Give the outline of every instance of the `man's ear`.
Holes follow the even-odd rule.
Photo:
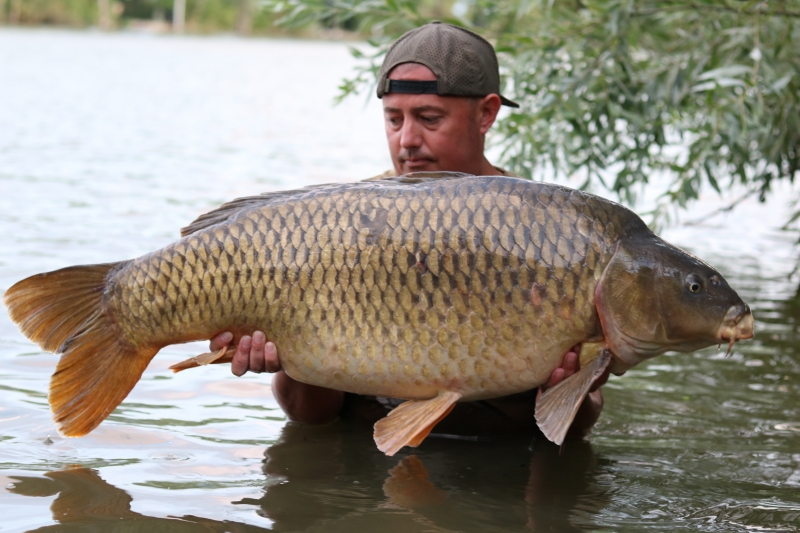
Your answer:
[[[496,94],[490,94],[480,99],[478,107],[480,118],[480,132],[483,136],[487,133],[495,121],[500,109],[501,105],[500,97]]]

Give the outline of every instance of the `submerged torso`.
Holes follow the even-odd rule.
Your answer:
[[[242,200],[222,221],[194,232],[175,244],[134,261],[114,275],[105,302],[114,311],[129,342],[160,346],[208,337],[228,329],[246,335],[259,328],[279,346],[282,365],[289,375],[304,382],[356,393],[413,399],[433,397],[439,390],[459,391],[468,399],[500,396],[534,388],[545,381],[572,344],[601,336],[593,292],[620,236],[642,224],[639,219],[618,205],[567,188],[502,177],[465,177],[405,183],[395,180],[327,186]]]

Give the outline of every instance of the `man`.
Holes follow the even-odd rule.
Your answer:
[[[496,118],[501,105],[519,106],[499,94],[499,72],[496,56],[491,44],[473,32],[452,25],[435,22],[405,33],[389,50],[379,73],[377,94],[383,101],[386,134],[394,169],[374,179],[420,171],[454,171],[477,175],[512,175],[490,163],[484,155],[485,137]],[[398,402],[387,399],[366,398],[296,382],[281,370],[276,346],[266,340],[263,332],[255,332],[252,337],[246,336],[239,341],[232,362],[232,372],[239,377],[248,371],[275,373],[272,384],[275,398],[291,420],[314,424],[326,423],[341,415],[348,415],[374,421],[384,416]],[[434,431],[470,435],[511,431],[532,427],[536,390],[495,400],[458,404],[456,408]],[[599,387],[607,378],[607,373],[599,380],[581,408],[570,431],[570,436],[583,436],[597,420],[604,402]],[[578,354],[580,347],[576,346],[565,355],[561,367],[555,370],[542,390],[555,385],[579,370]],[[231,333],[223,333],[211,340],[211,351],[227,346],[233,339]]]

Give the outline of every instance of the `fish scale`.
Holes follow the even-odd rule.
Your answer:
[[[3,296],[11,317],[26,335],[46,350],[63,353],[50,384],[49,402],[62,433],[76,437],[90,432],[127,396],[155,354],[166,345],[211,337],[232,330],[235,341],[259,329],[280,346],[282,368],[298,381],[344,391],[408,399],[374,425],[377,448],[391,455],[406,445],[417,446],[457,402],[510,394],[539,386],[549,378],[567,349],[577,343],[595,343],[595,350],[582,350],[580,371],[540,394],[536,404],[536,422],[547,438],[561,444],[580,406],[604,371],[619,373],[667,350],[689,351],[753,336],[753,316],[748,307],[715,269],[655,236],[635,214],[617,204],[568,188],[510,178],[437,173],[350,184],[328,185],[239,199],[200,217],[183,231],[184,239],[138,259],[111,264],[77,266],[32,276],[10,287]],[[232,359],[226,348],[172,366],[173,371]]]
[[[529,390],[545,381],[570,345],[599,334],[593,291],[619,237],[606,211],[613,208],[625,220],[630,212],[577,191],[502,177],[429,180],[417,183],[373,182],[303,190],[262,199],[230,213],[226,220],[199,230],[168,247],[130,262],[112,276],[104,300],[131,344],[158,345],[204,338],[227,329],[244,336],[259,328],[279,346],[282,366],[293,379],[349,392],[416,399],[429,398],[443,387],[459,391],[469,400]]]

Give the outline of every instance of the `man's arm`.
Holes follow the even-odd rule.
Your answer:
[[[344,400],[343,392],[302,383],[295,380],[282,371],[275,344],[267,341],[262,332],[256,331],[252,337],[246,336],[242,337],[233,356],[231,369],[234,375],[240,376],[248,371],[276,373],[272,383],[273,395],[290,420],[312,424],[323,424],[333,421],[338,415]],[[594,383],[592,390],[582,404],[568,433],[568,438],[581,438],[587,434],[598,420],[603,406],[603,398],[600,386],[608,380],[608,371]],[[576,345],[565,354],[560,367],[554,370],[546,384],[540,387],[539,394],[548,388],[553,387],[579,370],[579,359],[580,345]],[[227,332],[219,335],[211,340],[211,352],[230,344],[233,337]]]

